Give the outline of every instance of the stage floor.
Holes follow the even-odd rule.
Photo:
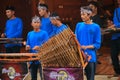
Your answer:
[[[98,56],[98,61],[102,63],[101,64],[97,64],[96,74],[99,75],[109,75],[114,74],[114,72],[111,60],[110,55],[110,48],[108,47],[104,47],[106,46],[102,47],[101,48],[98,52],[99,53],[102,55]],[[120,59],[120,56],[119,57]]]

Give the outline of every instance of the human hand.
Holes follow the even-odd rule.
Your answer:
[[[32,49],[35,50],[39,50],[40,47],[38,46],[36,46]]]
[[[25,46],[26,45],[26,41],[24,41],[21,43]]]
[[[113,30],[117,30],[116,29],[114,24],[108,27],[108,28]]]
[[[28,44],[26,47],[26,50],[30,50],[30,46]]]
[[[1,36],[1,38],[5,38],[6,37],[4,33],[2,33]]]
[[[87,48],[87,46],[83,46],[85,45],[81,46],[82,49],[86,50]]]

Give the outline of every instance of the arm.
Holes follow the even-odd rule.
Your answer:
[[[47,32],[45,32],[43,42],[42,40],[42,44],[43,44],[48,41],[49,37]]]
[[[99,49],[101,44],[101,31],[99,26],[98,26],[95,31],[94,38],[94,44],[93,42],[94,49]]]
[[[55,34],[55,32],[56,26],[52,25],[52,29],[53,27],[51,34],[49,34],[49,38],[53,37]]]
[[[78,41],[78,36],[77,38],[78,34],[77,36],[78,32],[78,24],[76,25],[75,34]]]
[[[84,45],[80,47],[85,50],[88,49],[94,49],[95,48],[94,45],[90,45],[86,46],[85,47]]]
[[[12,36],[11,34],[11,38],[16,37],[20,35],[22,35],[23,25],[22,21],[23,20],[19,19],[17,29],[16,34],[15,32]]]
[[[29,39],[29,34],[28,32],[27,39],[26,46],[26,50],[30,50],[30,46]]]
[[[86,45],[88,46],[82,45],[81,48],[85,50],[88,49],[96,49],[96,50],[100,48],[101,40],[101,34],[100,27],[96,28],[96,29],[94,34],[93,43],[92,45]]]
[[[120,28],[120,21],[118,20],[119,16],[120,15],[116,15],[120,12],[118,11],[120,10],[116,9],[115,8],[113,20],[115,27]],[[118,12],[118,13],[117,14],[117,12]]]
[[[37,43],[35,47],[34,46],[33,50],[39,50],[40,46],[46,42],[47,40],[48,42],[49,37],[46,31],[45,33],[42,38],[43,38],[42,42]]]

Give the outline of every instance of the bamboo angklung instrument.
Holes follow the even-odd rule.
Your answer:
[[[40,60],[42,64],[43,67],[81,67],[85,68],[85,67],[90,59],[90,56],[86,56],[80,48],[80,45],[77,40],[75,36],[71,30],[72,29],[68,28],[64,30],[60,33],[56,35],[51,38],[45,43],[41,46],[37,54],[25,53],[21,53],[5,54],[0,54],[0,61],[4,61],[8,62],[12,61],[13,62],[22,62],[29,61]]]
[[[85,54],[81,51],[80,47],[79,43],[78,43],[76,38],[75,37],[73,33],[70,29],[71,28],[68,28],[66,29],[57,35],[53,37],[47,42],[41,46],[39,51],[38,53],[40,60],[41,61],[43,66],[48,67],[85,67],[86,63],[84,59],[86,58],[83,56]],[[88,57],[89,59],[91,58],[89,57]]]

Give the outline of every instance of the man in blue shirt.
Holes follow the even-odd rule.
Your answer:
[[[120,47],[120,32],[118,33],[113,33],[112,37],[111,46],[111,56],[112,62],[114,69],[114,70],[116,74],[112,76],[120,76],[120,68],[119,59],[118,55],[119,57]],[[115,9],[114,13],[113,22],[115,24],[108,28],[111,28],[115,30],[116,28],[120,28],[120,1],[118,0],[117,0],[118,6],[119,7]],[[119,78],[118,80],[120,80]]]
[[[32,23],[31,24],[33,27],[33,31],[30,31],[27,36],[26,50],[28,50],[32,53],[37,53],[39,49],[40,46],[47,41],[49,37],[48,36],[48,35],[46,31],[40,30],[41,23],[40,22],[40,18],[37,16],[36,16],[32,18]],[[37,74],[38,68],[40,70],[40,74],[41,80],[42,80],[42,67],[40,62],[38,61],[33,61],[31,62],[30,63],[30,70],[32,79],[30,80],[37,80]]]
[[[81,7],[81,17],[83,21],[84,22],[81,22],[76,25],[76,29],[75,31],[76,37],[81,46],[81,48],[84,52],[85,53],[91,56],[92,57],[90,61],[89,60],[88,64],[85,69],[87,80],[94,80],[95,71],[96,67],[96,60],[97,62],[96,54],[96,50],[100,48],[101,40],[101,35],[100,26],[95,23],[94,24],[90,18],[92,13],[92,9],[91,11],[90,7],[86,6],[85,7]]]
[[[3,38],[7,37],[5,38],[21,38],[22,36],[23,24],[21,19],[15,16],[15,8],[13,6],[9,6],[7,7],[6,8],[6,14],[8,18],[7,23],[6,21],[5,33],[4,33],[0,36]],[[21,44],[5,44],[6,49],[6,53],[19,53],[20,51]]]
[[[41,25],[40,29],[41,29],[47,32],[49,36],[50,35],[51,35],[53,28],[53,26],[50,21],[49,15],[50,15],[48,11],[48,6],[45,4],[39,4],[38,7],[39,14],[41,18]]]
[[[50,15],[51,24],[52,23],[54,25],[53,30],[50,36],[51,37],[52,37],[58,34],[63,31],[63,30],[67,28],[67,26],[62,23],[58,14],[54,12]]]

